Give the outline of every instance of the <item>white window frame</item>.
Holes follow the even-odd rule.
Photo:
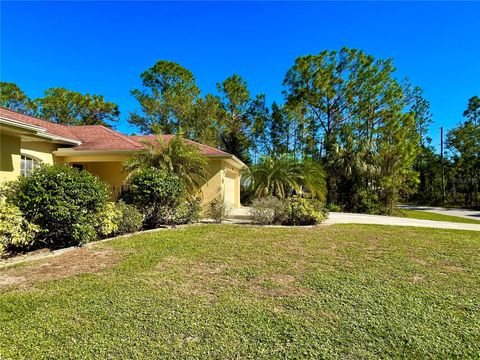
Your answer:
[[[39,160],[32,156],[27,154],[21,154],[20,161],[20,176],[24,177],[28,177],[31,176],[33,170],[40,164],[40,160]],[[31,164],[28,167],[27,164]]]

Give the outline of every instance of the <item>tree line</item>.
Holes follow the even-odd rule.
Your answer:
[[[138,102],[138,109],[128,115],[128,121],[144,133],[174,133],[231,152],[248,164],[288,164],[282,158],[288,158],[291,163],[315,162],[324,168],[327,202],[349,211],[376,213],[389,213],[395,211],[397,202],[409,200],[435,204],[442,202],[470,206],[479,206],[480,159],[479,99],[476,95],[470,99],[464,115],[464,121],[447,133],[446,152],[443,157],[436,152],[427,136],[428,128],[434,122],[429,105],[420,88],[409,83],[408,79],[399,80],[392,59],[376,59],[360,50],[345,48],[338,51],[325,50],[318,54],[298,57],[283,79],[284,103],[267,105],[265,94],[251,94],[245,80],[236,73],[218,84],[216,93],[203,95],[192,72],[177,63],[161,60],[140,75],[141,85],[130,93]],[[1,105],[5,107],[65,124],[100,124],[111,126],[119,119],[118,106],[97,95],[81,94],[64,89],[48,89],[43,98],[31,100],[14,83],[2,83]]]

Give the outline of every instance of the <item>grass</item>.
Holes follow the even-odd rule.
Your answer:
[[[462,217],[440,214],[431,212],[416,210],[402,209],[398,211],[397,216],[418,219],[426,220],[443,221],[459,223],[463,223],[478,224],[480,225],[480,220],[472,219]]]
[[[56,257],[0,270],[0,358],[70,358],[215,358],[219,359],[240,358],[270,359],[281,358],[480,358],[480,238],[477,232],[363,225],[342,225],[311,228],[267,228],[240,226],[205,225],[138,235],[100,244]]]

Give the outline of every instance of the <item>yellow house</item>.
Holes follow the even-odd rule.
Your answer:
[[[67,163],[71,165],[88,171],[110,185],[113,197],[117,195],[121,189],[127,174],[122,171],[123,162],[137,152],[144,148],[144,139],[150,141],[155,139],[155,135],[137,136],[129,136],[99,125],[67,126],[24,115],[0,107],[0,183],[14,179],[19,176],[28,176],[37,163],[53,164],[58,163]],[[235,208],[240,207],[240,172],[246,165],[233,155],[208,146],[184,139],[185,142],[193,144],[207,157],[209,164],[209,178],[201,188],[204,206],[209,204],[213,199],[222,199],[227,206]],[[163,135],[163,139],[166,144],[172,139],[173,135]]]

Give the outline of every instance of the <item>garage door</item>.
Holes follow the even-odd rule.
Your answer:
[[[230,208],[234,208],[235,200],[235,179],[227,175],[224,179],[224,187],[225,191],[224,196],[225,204]]]

